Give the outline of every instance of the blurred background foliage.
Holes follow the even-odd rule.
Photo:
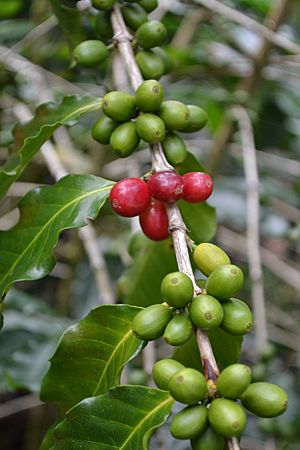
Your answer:
[[[168,28],[168,42],[165,49],[176,60],[174,72],[162,79],[168,98],[198,104],[208,111],[209,125],[202,131],[187,138],[188,148],[204,166],[214,173],[215,188],[209,204],[216,209],[218,228],[213,240],[230,253],[234,262],[248,272],[245,236],[246,228],[246,187],[239,134],[230,116],[230,105],[239,104],[247,107],[253,126],[259,172],[261,250],[268,325],[269,345],[258,355],[254,350],[257,337],[254,330],[244,339],[242,360],[254,365],[254,377],[258,380],[264,378],[282,385],[290,395],[290,408],[283,417],[266,421],[250,420],[242,444],[242,449],[291,450],[300,449],[299,407],[300,399],[299,371],[300,359],[299,305],[300,227],[299,195],[300,191],[300,55],[271,46],[262,58],[259,52],[264,43],[262,36],[220,14],[204,8],[206,1],[164,1],[152,16],[164,21]],[[40,404],[37,394],[50,357],[63,330],[71,323],[85,316],[91,308],[104,301],[107,294],[113,294],[115,301],[135,302],[137,295],[141,304],[159,301],[158,285],[165,272],[175,267],[169,241],[157,245],[140,236],[129,238],[137,229],[136,225],[111,213],[106,206],[95,223],[97,249],[101,258],[101,269],[109,279],[109,286],[97,283],[77,231],[64,231],[56,250],[57,265],[49,276],[40,281],[19,283],[8,295],[3,308],[5,323],[0,338],[0,438],[2,450],[33,450],[38,448],[41,437],[54,418],[54,412]],[[79,41],[96,35],[90,20],[75,9],[75,1],[21,0],[0,0],[0,164],[6,160],[14,124],[24,115],[24,105],[31,110],[42,101],[59,100],[66,94],[75,94],[100,96],[125,77],[113,77],[113,64],[109,62],[97,70],[70,69],[70,49]],[[149,152],[144,147],[133,157],[119,162],[107,146],[102,146],[91,139],[90,129],[98,114],[87,114],[74,127],[57,131],[54,142],[56,151],[64,167],[71,173],[90,173],[114,180],[147,172],[149,168]],[[18,219],[17,201],[34,185],[55,183],[43,159],[39,153],[0,205],[0,230],[10,229]],[[269,0],[227,0],[226,4],[268,27],[277,2]],[[284,2],[290,4],[277,30],[291,40],[300,44],[300,1]],[[173,440],[163,428],[152,441],[152,448],[185,450],[185,443]],[[143,360],[139,357],[127,370],[128,382],[147,383]],[[212,237],[215,230],[213,218],[205,224],[200,211],[198,242]],[[229,123],[232,131],[217,153],[215,143],[220,137],[220,130]],[[249,276],[242,296],[251,304],[251,282]],[[156,349],[157,357],[168,354],[169,350],[161,342]],[[57,12],[65,28],[63,32],[52,12]],[[213,214],[213,210],[207,207],[207,214]]]

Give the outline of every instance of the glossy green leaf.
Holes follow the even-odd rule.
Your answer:
[[[51,366],[42,384],[41,397],[43,401],[54,404],[59,407],[61,411],[66,411],[84,398],[98,395],[105,392],[110,388],[118,384],[121,370],[125,364],[141,350],[143,342],[134,336],[131,329],[132,320],[141,308],[125,305],[103,305],[92,310],[88,316],[66,330],[61,339],[54,355],[51,359]]]
[[[132,265],[129,270],[125,272],[121,280],[122,285],[122,300],[126,303],[145,307],[157,303],[161,303],[160,285],[163,278],[167,273],[177,270],[177,266],[173,247],[170,239],[159,242],[151,242],[147,243],[141,252],[136,256]]]
[[[51,102],[39,106],[33,119],[24,125],[18,125],[13,129],[14,139],[14,143],[11,150],[11,155],[6,162],[0,169],[0,200],[11,185],[21,174],[33,157],[38,151],[43,143],[45,143],[58,127],[62,125],[71,125],[77,122],[81,115],[92,111],[99,110],[101,106],[101,99],[94,97],[87,97],[69,96],[64,98],[62,102],[58,104]]]
[[[208,331],[208,335],[211,343],[216,360],[220,368],[223,368],[235,362],[239,359],[243,338],[240,336],[233,336],[216,327]],[[184,345],[177,347],[172,357],[180,362],[184,365],[189,367],[193,367],[199,370],[202,370],[201,360],[199,350],[194,335]]]
[[[112,182],[90,175],[68,175],[53,186],[37,188],[26,194],[19,203],[20,213],[20,219],[16,226],[9,230],[0,232],[0,246],[1,250],[0,269],[0,292],[2,297],[14,282],[22,280],[32,280],[41,278],[51,271],[55,263],[55,259],[53,255],[53,250],[57,242],[59,235],[64,229],[81,227],[85,225],[88,218],[95,218],[106,199],[112,186]]]
[[[50,450],[144,450],[148,449],[148,443],[153,431],[168,419],[174,400],[168,392],[147,387],[126,385],[117,387],[102,395],[85,399],[69,411],[65,420],[60,423],[54,430],[54,437],[55,443]]]
[[[86,39],[86,34],[83,25],[83,16],[81,12],[77,9],[73,8],[63,5],[61,0],[50,0],[51,6],[54,13],[58,19],[60,27],[61,27],[64,34],[69,42],[71,46],[75,46],[80,42]]]

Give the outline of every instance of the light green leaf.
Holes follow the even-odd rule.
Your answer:
[[[88,316],[66,330],[61,339],[54,355],[51,359],[51,366],[42,384],[41,396],[42,400],[54,404],[59,407],[61,411],[66,411],[84,398],[98,395],[105,392],[110,388],[118,384],[122,367],[142,349],[143,342],[134,336],[131,329],[132,320],[141,308],[125,305],[103,305],[92,310]]]
[[[152,433],[155,429],[165,423],[171,411],[174,400],[168,392],[147,387],[126,385],[117,387],[102,395],[84,400],[69,411],[65,420],[54,429],[54,437],[55,443],[51,450],[143,450],[148,449],[148,443]]]
[[[16,226],[9,230],[0,232],[0,246],[1,250],[0,267],[0,292],[2,297],[14,282],[22,280],[32,280],[41,278],[51,271],[55,263],[55,259],[53,255],[53,250],[57,242],[59,235],[64,229],[81,227],[85,225],[88,218],[95,218],[106,199],[112,186],[112,182],[90,175],[68,175],[53,186],[37,188],[27,193],[19,203],[20,213],[20,219]]]
[[[50,103],[43,104],[37,108],[35,117],[29,122],[24,125],[17,125],[13,131],[15,140],[12,149],[12,153],[6,162],[0,169],[0,200],[4,195],[10,186],[21,174],[33,157],[44,143],[49,139],[56,129],[62,125],[70,125],[76,123],[82,114],[100,109],[102,101],[98,98],[94,97],[87,97],[69,96],[64,98],[60,104]]]
[[[69,7],[63,5],[61,0],[50,0],[51,6],[54,13],[58,19],[60,27],[61,27],[64,34],[72,47],[76,45],[80,42],[86,39],[86,34],[83,25],[83,15],[78,9]]]

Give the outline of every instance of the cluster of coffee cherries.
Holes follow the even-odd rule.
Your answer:
[[[251,383],[251,369],[245,364],[233,364],[225,368],[219,376],[215,384],[206,380],[202,373],[195,369],[185,367],[175,359],[162,359],[155,363],[152,374],[156,385],[163,390],[168,390],[174,399],[181,403],[189,405],[173,416],[170,429],[171,434],[178,439],[191,439],[192,450],[223,450],[226,438],[239,437],[246,425],[247,418],[243,407],[257,416],[268,418],[275,417],[283,413],[289,404],[285,391],[277,385],[265,382]]]
[[[121,9],[124,20],[127,26],[131,31],[132,46],[136,54],[136,61],[145,79],[159,78],[173,69],[174,65],[173,59],[159,46],[164,42],[167,36],[167,31],[163,23],[155,20],[149,22],[148,13],[152,12],[158,5],[158,0],[140,0],[136,1],[121,2]],[[81,42],[73,49],[73,63],[78,64],[85,68],[93,68],[98,66],[104,62],[108,55],[108,51],[114,47],[114,34],[111,22],[111,12],[117,0],[93,0],[92,4],[99,12],[94,16],[90,18],[96,35],[99,39],[89,39]]]
[[[164,171],[155,173],[149,177],[147,182],[139,178],[126,178],[116,183],[110,193],[110,199],[111,205],[115,212],[120,215],[126,217],[130,217],[139,216],[140,225],[145,235],[151,239],[157,241],[166,239],[169,235],[169,228],[166,204],[175,202],[181,198],[188,202],[195,203],[201,202],[207,199],[210,195],[213,188],[213,184],[209,175],[201,172],[188,172],[182,176],[174,171]]]
[[[165,155],[169,163],[175,166],[182,164],[187,155],[187,149],[184,141],[176,131],[193,132],[200,130],[207,123],[207,114],[201,107],[193,105],[186,105],[181,102],[172,100],[164,101],[164,88],[157,80],[151,79],[143,82],[137,89],[134,95],[120,91],[112,91],[103,96],[102,109],[103,113],[92,127],[92,137],[102,144],[110,144],[118,157],[127,157],[137,149],[141,139],[150,144],[162,143]]]
[[[208,278],[200,283],[202,287],[202,293],[194,298],[194,286],[191,280],[186,274],[179,272],[172,272],[165,276],[161,284],[161,293],[162,303],[149,306],[137,314],[132,325],[133,332],[140,338],[146,340],[153,340],[163,336],[166,342],[171,345],[176,346],[184,344],[191,336],[195,327],[208,330],[216,326],[233,335],[243,335],[249,332],[252,326],[252,314],[247,304],[243,301],[232,297],[242,288],[244,278],[242,270],[238,266],[231,264],[229,257],[220,247],[210,243],[203,243],[196,246],[193,255],[194,260],[200,269]]]

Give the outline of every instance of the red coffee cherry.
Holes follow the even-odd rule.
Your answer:
[[[143,231],[146,236],[152,240],[156,241],[160,241],[168,238],[169,234],[168,225],[168,218],[165,205],[161,202],[153,198],[152,198],[149,205],[146,208],[141,214],[139,218],[140,224]]]
[[[183,181],[181,176],[177,173],[173,171],[161,171],[163,172],[158,172],[151,176],[148,182],[148,188],[151,196],[162,202],[169,203],[174,202],[182,197],[183,191]]]
[[[112,207],[116,213],[122,216],[127,217],[133,217],[138,215],[142,213],[150,202],[150,195],[148,190],[147,183],[139,178],[126,178],[116,183],[112,189],[110,193],[110,202]]]
[[[205,201],[211,194],[213,189],[213,183],[211,178],[208,174],[200,172],[190,172],[182,175],[183,183],[183,199],[189,202],[193,203],[197,203]]]

